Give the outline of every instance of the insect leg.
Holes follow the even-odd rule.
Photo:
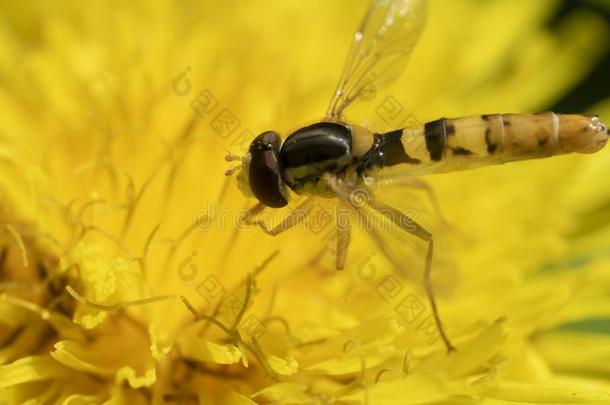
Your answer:
[[[456,350],[454,346],[451,343],[443,328],[433,291],[431,280],[432,261],[433,253],[433,247],[434,245],[432,236],[428,242],[428,249],[426,257],[424,280],[424,284],[428,298],[429,299],[433,314],[437,328],[448,353]]]
[[[241,219],[245,224],[252,225],[256,225],[256,221],[252,219],[255,217],[259,214],[265,209],[265,205],[259,202],[256,205],[249,209],[247,211],[241,218]]]
[[[428,242],[428,247],[426,256],[424,276],[423,280],[425,289],[440,336],[448,352],[454,351],[455,347],[451,343],[443,328],[440,317],[433,290],[431,279],[432,262],[434,245],[433,235],[426,230],[411,218],[394,208],[375,200],[370,200],[368,205],[375,210],[385,216],[406,232],[410,233],[424,241]]]
[[[316,197],[308,197],[306,200],[288,214],[281,223],[270,229],[264,222],[259,220],[255,222],[264,232],[272,236],[275,236],[295,226],[307,217],[313,207],[314,199]]]
[[[343,270],[346,262],[348,246],[349,246],[351,230],[351,211],[343,201],[340,206],[337,207],[336,222],[337,237],[336,268],[338,270]]]
[[[404,185],[404,186],[416,189],[421,190],[425,192],[432,206],[432,208],[443,224],[449,229],[453,229],[453,227],[446,219],[442,212],[436,195],[434,191],[430,185],[426,181],[410,176],[408,177],[404,177],[390,183],[392,185]]]
[[[428,243],[428,248],[426,256],[424,278],[423,282],[439,334],[448,352],[454,351],[455,347],[451,343],[443,328],[435,298],[431,281],[432,260],[434,243],[432,234],[408,216],[394,208],[371,198],[365,203],[371,208],[387,218],[397,226],[407,232]],[[352,205],[357,212],[362,214],[363,206],[358,204],[354,204],[352,196],[362,194],[357,187],[349,184],[333,176],[328,176],[324,179],[341,200]],[[362,215],[365,219],[367,215]]]

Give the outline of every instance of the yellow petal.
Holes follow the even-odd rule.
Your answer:
[[[447,400],[451,395],[446,386],[440,378],[433,376],[409,375],[404,378],[388,382],[380,382],[366,388],[366,394],[371,404],[398,405],[408,404],[431,403],[439,401]],[[350,395],[344,399],[361,400],[365,397],[361,389]]]
[[[499,382],[497,388],[487,393],[487,396],[510,401],[518,401],[532,403],[555,404],[586,403],[610,403],[610,385],[569,379],[565,378],[551,382],[531,384],[519,383],[505,381]]]
[[[196,340],[193,340],[181,347],[181,352],[185,357],[200,361],[208,361],[220,364],[234,364],[239,362],[243,354],[239,348],[233,345],[225,344],[219,344],[203,339]]]
[[[450,354],[448,365],[448,372],[450,376],[455,377],[463,376],[479,367],[495,355],[508,336],[508,331],[506,327],[506,318],[497,320],[479,335],[470,341],[458,347],[458,350]]]
[[[14,385],[50,379],[56,379],[68,377],[70,374],[70,370],[48,356],[41,355],[39,356],[30,356],[19,359],[12,363],[5,365],[0,365],[0,388],[6,388]]]
[[[127,381],[130,387],[134,388],[149,387],[155,383],[156,379],[156,371],[154,366],[150,366],[143,375],[139,375],[133,368],[126,366],[119,369],[116,374],[115,383],[119,385],[126,381]]]
[[[226,405],[256,405],[257,403],[248,397],[244,395],[234,391],[231,391],[228,396],[224,399]]]
[[[308,391],[308,387],[302,384],[290,383],[278,383],[267,387],[253,395],[253,399],[257,402],[275,402],[284,403],[305,404],[312,403],[312,397],[306,393]]]
[[[267,356],[267,360],[274,371],[279,374],[284,375],[290,375],[295,374],[298,370],[298,363],[294,358],[290,357],[285,359],[274,355]]]
[[[114,375],[115,370],[111,367],[103,366],[99,365],[99,357],[101,353],[97,352],[91,352],[76,342],[66,341],[59,341],[54,345],[54,349],[50,354],[55,360],[64,365],[71,368],[96,375],[106,377]]]
[[[563,373],[580,374],[587,374],[606,377],[610,376],[610,336],[606,335],[592,335],[584,333],[568,332],[554,332],[539,336],[534,340],[535,345],[540,351],[542,356],[547,360],[551,367]],[[586,350],[575,350],[575,348],[586,348]]]

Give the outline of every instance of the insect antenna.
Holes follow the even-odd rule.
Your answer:
[[[225,157],[225,161],[230,162],[239,161],[243,161],[243,157],[236,155],[228,151],[227,150],[227,154]]]
[[[224,150],[228,153],[225,157],[225,161],[230,162],[241,162],[243,161],[243,157],[236,155],[226,149]],[[241,164],[225,171],[225,176],[230,176],[235,173],[235,172],[241,168]]]
[[[230,176],[232,175],[241,168],[241,165],[239,165],[232,168],[225,170],[225,176]]]

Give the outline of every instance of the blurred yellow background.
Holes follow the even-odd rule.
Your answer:
[[[321,118],[338,79],[354,32],[367,7],[367,1],[135,1],[46,1],[4,2],[0,7],[0,217],[3,227],[0,302],[0,403],[105,403],[339,403],[553,403],[609,401],[608,334],[590,332],[589,322],[604,322],[610,315],[608,181],[610,158],[606,149],[593,156],[567,156],[431,177],[429,181],[458,241],[454,251],[440,253],[458,273],[443,282],[443,264],[433,270],[443,293],[438,302],[448,334],[456,340],[458,352],[448,357],[426,322],[430,313],[420,286],[401,281],[398,295],[387,298],[389,266],[362,235],[356,234],[345,272],[335,273],[326,230],[293,231],[272,239],[256,229],[235,230],[236,212],[252,205],[224,175],[226,151],[242,155],[252,137],[270,128],[284,134]],[[610,49],[610,23],[596,10],[578,7],[553,20],[562,2],[547,0],[430,0],[427,27],[404,75],[397,83],[347,114],[351,120],[384,130],[398,124],[381,121],[377,109],[388,96],[399,102],[408,122],[471,114],[544,111],[563,100],[594,70]],[[404,302],[421,305],[421,318],[406,323],[398,317]],[[605,99],[580,112],[596,113],[610,123],[610,100]],[[197,311],[218,321],[194,320],[177,296],[184,295]],[[145,304],[142,300],[167,294],[169,299]],[[244,325],[254,325],[264,332],[250,335]],[[434,213],[429,203],[422,220]]]

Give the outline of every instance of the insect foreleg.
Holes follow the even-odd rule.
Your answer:
[[[336,249],[337,247],[336,258],[336,270],[343,270],[346,262],[348,246],[349,246],[351,231],[351,210],[348,205],[341,201],[340,205],[337,207],[336,220],[337,242]],[[349,215],[343,215],[347,213]]]
[[[288,213],[288,215],[277,225],[271,228],[270,228],[262,221],[258,220],[254,222],[257,225],[268,235],[275,236],[295,226],[307,217],[312,209],[315,197],[309,197],[296,208]]]

